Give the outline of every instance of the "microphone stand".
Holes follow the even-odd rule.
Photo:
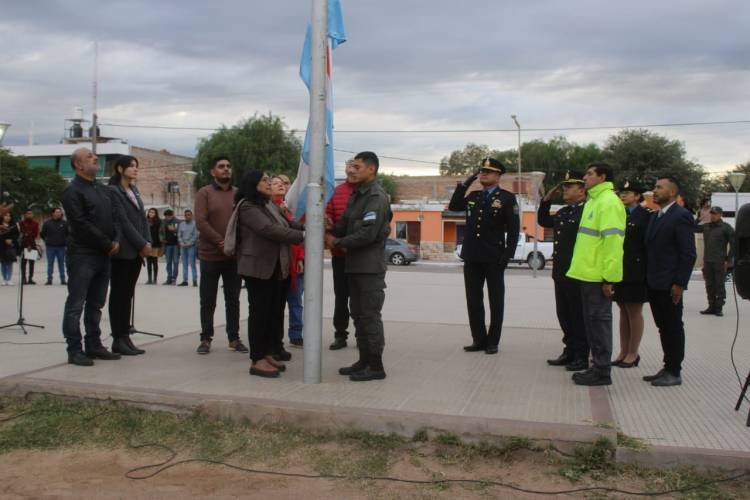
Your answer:
[[[135,312],[135,293],[132,298],[131,307],[131,314],[129,330],[129,335],[140,334],[152,336],[160,338],[164,338],[164,335],[155,333],[138,330],[135,326],[134,322]]]
[[[24,334],[27,335],[26,327],[31,327],[35,328],[44,329],[45,327],[41,325],[27,323],[23,315],[23,302],[24,276],[22,275],[19,281],[18,290],[18,308],[19,316],[17,321],[13,323],[5,325],[0,326],[0,329],[10,328],[16,326],[20,327]],[[23,259],[20,265],[24,265]]]

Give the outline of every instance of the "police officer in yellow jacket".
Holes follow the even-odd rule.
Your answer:
[[[591,368],[583,372],[575,373],[572,378],[577,385],[611,385],[610,375],[613,337],[612,330],[612,298],[614,294],[613,284],[621,281],[623,273],[623,249],[626,221],[626,213],[622,203],[614,191],[612,169],[607,163],[599,162],[588,165],[584,178],[589,199],[584,206],[570,268],[567,273],[568,277],[581,281],[581,289],[585,328],[593,362]]]
[[[449,211],[466,211],[466,225],[461,257],[464,261],[464,280],[470,327],[473,343],[463,348],[468,352],[483,351],[487,354],[497,354],[501,334],[504,311],[504,272],[508,262],[514,255],[519,235],[519,211],[515,196],[510,192],[499,187],[500,176],[506,171],[505,166],[497,160],[488,157],[482,161],[480,172],[471,176],[456,188],[449,204]],[[490,309],[490,326],[486,328],[483,289],[486,280]],[[481,187],[469,192],[478,176]]]

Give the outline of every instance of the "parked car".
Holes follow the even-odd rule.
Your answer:
[[[544,268],[547,261],[553,258],[554,246],[552,242],[537,242],[537,249],[536,260],[534,257],[534,244],[533,239],[524,233],[520,233],[514,257],[510,262],[519,263],[526,263],[532,270],[535,266],[537,270]],[[456,258],[461,260],[460,255],[463,244],[458,244],[454,253]]]
[[[388,238],[385,244],[385,258],[387,262],[396,265],[407,265],[419,259],[419,257],[415,247],[408,244],[404,241]]]

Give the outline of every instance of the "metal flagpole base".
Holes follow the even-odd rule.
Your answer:
[[[21,315],[18,320],[14,323],[0,326],[0,329],[11,328],[18,325],[25,335],[27,335],[26,327],[31,327],[35,328],[44,329],[45,327],[41,325],[26,323],[25,319]]]
[[[160,334],[143,331],[138,330],[133,324],[129,328],[129,335],[137,334],[141,334],[160,338],[164,338],[164,334]]]

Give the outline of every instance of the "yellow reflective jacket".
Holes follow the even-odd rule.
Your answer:
[[[566,276],[585,282],[604,282],[613,283],[622,281],[623,271],[623,246],[626,223],[626,212],[623,204],[614,191],[612,182],[603,182],[588,190],[589,199],[585,203],[577,235],[571,265]]]

